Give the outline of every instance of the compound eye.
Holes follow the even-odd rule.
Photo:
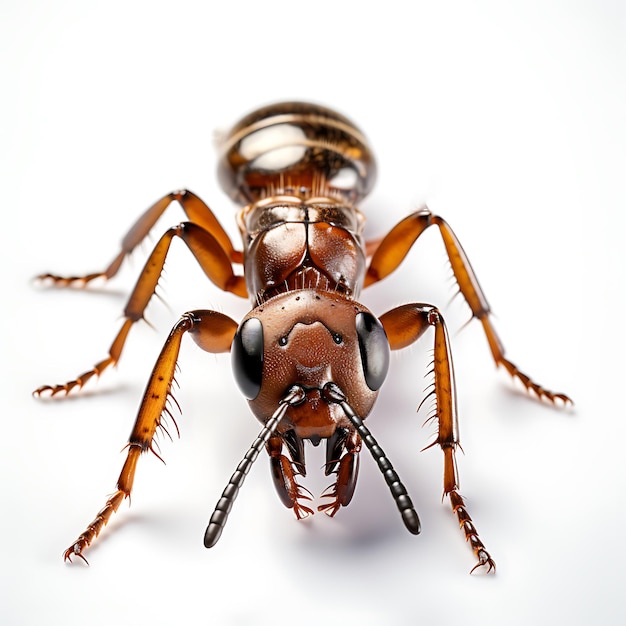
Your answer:
[[[357,335],[364,375],[367,385],[372,391],[376,391],[382,386],[387,374],[390,358],[390,350],[388,341],[382,325],[377,318],[367,312],[360,312],[355,319]]]
[[[255,318],[248,318],[241,326],[236,333],[231,348],[231,364],[236,381],[243,395],[250,400],[254,399],[258,394],[261,388],[263,368],[263,329],[261,321]]]

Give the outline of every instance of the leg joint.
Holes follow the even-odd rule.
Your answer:
[[[428,323],[433,326],[440,324],[443,320],[442,316],[440,312],[437,308],[433,307],[427,314]]]

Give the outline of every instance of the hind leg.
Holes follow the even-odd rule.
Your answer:
[[[147,235],[172,202],[178,202],[187,216],[188,220],[200,226],[212,234],[226,252],[229,259],[234,263],[242,263],[242,252],[234,250],[232,243],[221,225],[209,207],[198,196],[187,190],[179,190],[168,194],[156,202],[141,215],[123,238],[120,251],[107,268],[101,271],[79,276],[63,276],[47,273],[38,276],[39,280],[52,282],[56,286],[60,287],[73,286],[84,286],[98,278],[109,280],[117,274],[124,260]]]

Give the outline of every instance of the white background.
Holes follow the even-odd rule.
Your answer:
[[[0,178],[2,186],[1,471],[3,511],[0,517],[0,621],[4,624],[249,624],[253,623],[456,624],[623,624],[624,534],[624,228],[626,146],[626,15],[621,2],[280,2],[48,2],[5,0],[0,7]],[[216,186],[213,133],[259,105],[282,99],[306,99],[326,104],[352,117],[368,136],[379,159],[379,183],[364,205],[370,235],[379,235],[424,201],[457,231],[497,316],[495,323],[512,359],[546,386],[572,394],[574,410],[555,410],[528,397],[502,373],[495,371],[479,326],[459,330],[469,314],[457,299],[447,308],[453,289],[437,233],[427,233],[398,273],[361,296],[377,314],[406,301],[433,301],[446,310],[454,343],[464,453],[459,459],[462,489],[482,537],[499,565],[496,576],[467,575],[474,559],[441,495],[442,458],[438,449],[418,452],[432,440],[424,411],[417,415],[431,338],[393,358],[389,379],[368,422],[406,484],[423,520],[421,537],[406,534],[379,472],[365,451],[355,501],[332,521],[321,515],[297,524],[274,493],[265,457],[253,467],[218,546],[207,552],[201,542],[207,519],[229,476],[259,429],[231,379],[228,357],[203,354],[190,342],[182,349],[180,440],[160,442],[166,466],[148,455],[140,461],[130,510],[126,502],[87,555],[92,566],[63,564],[62,553],[102,506],[122,467],[122,453],[150,368],[171,325],[188,308],[215,308],[240,320],[248,304],[209,285],[180,242],[174,242],[163,288],[169,308],[154,302],[147,313],[156,330],[144,324],[132,332],[122,364],[84,392],[65,401],[35,401],[29,394],[38,384],[63,382],[103,357],[119,325],[120,312],[150,244],[145,245],[114,282],[83,292],[37,288],[30,280],[39,272],[81,273],[100,269],[113,258],[123,232],[151,202],[173,189],[189,187],[209,202],[235,240],[234,208]],[[310,453],[308,487],[320,493],[321,448]],[[183,218],[173,207],[155,233]]]

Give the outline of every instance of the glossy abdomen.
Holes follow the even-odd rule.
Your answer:
[[[290,102],[271,105],[257,110],[246,116],[232,128],[222,141],[218,174],[221,186],[230,197],[241,204],[254,203],[269,197],[285,194],[306,197],[323,196],[354,204],[361,200],[372,188],[376,175],[375,161],[365,138],[360,131],[350,120],[328,108],[301,102]]]

